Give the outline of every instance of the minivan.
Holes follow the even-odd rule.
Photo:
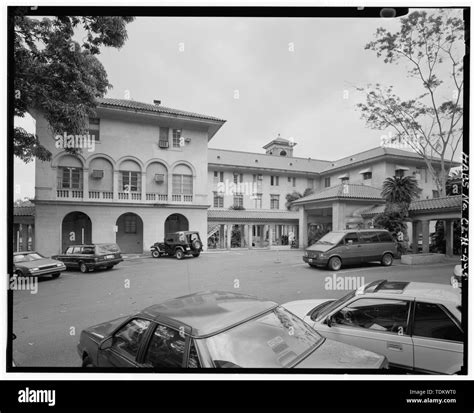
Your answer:
[[[376,229],[369,229],[365,230],[353,230],[333,231],[326,234],[314,244],[306,249],[302,260],[307,263],[312,267],[327,267],[331,270],[338,271],[343,265],[364,263],[374,261],[380,261],[382,265],[387,266],[392,265],[394,257],[397,257],[397,244],[390,233],[386,230]]]

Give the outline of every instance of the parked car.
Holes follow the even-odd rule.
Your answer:
[[[151,253],[154,258],[158,258],[162,256],[173,256],[180,260],[187,256],[191,255],[194,257],[198,257],[202,250],[202,242],[198,231],[180,231],[178,232],[170,233],[166,234],[164,242],[157,242],[150,247]]]
[[[460,264],[456,265],[455,265],[453,272],[453,274],[451,277],[451,285],[455,288],[462,288],[462,276],[463,278],[462,272],[462,268]]]
[[[16,276],[31,276],[38,277],[51,275],[53,279],[60,276],[61,272],[66,270],[66,266],[61,262],[53,258],[48,258],[35,251],[27,251],[25,252],[15,252],[13,256],[13,274]]]
[[[169,300],[147,308],[137,314],[120,318],[85,329],[81,333],[78,351],[83,367],[126,367],[159,369],[180,368],[313,368],[374,369],[387,368],[388,363],[385,357],[353,346],[326,339],[297,317],[274,302],[236,293],[210,291],[193,294]]]
[[[369,230],[353,230],[333,231],[326,234],[314,244],[306,249],[302,260],[307,263],[312,267],[327,267],[331,270],[338,271],[343,265],[364,263],[374,261],[380,261],[382,265],[387,266],[392,265],[394,257],[397,257],[397,244],[389,232],[384,230],[367,229]]]
[[[313,327],[324,337],[356,346],[385,355],[388,359],[391,367],[410,372],[452,374],[459,372],[463,363],[463,331],[461,325],[461,299],[459,290],[443,284],[397,281],[378,280],[367,284],[336,300],[314,299],[289,302],[282,306],[297,315]]]
[[[66,248],[64,254],[56,255],[52,257],[52,258],[62,261],[68,269],[78,269],[84,273],[100,268],[110,269],[114,266],[123,261],[119,246],[114,243],[99,243],[101,244],[73,245]]]

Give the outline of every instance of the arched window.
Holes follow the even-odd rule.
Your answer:
[[[192,171],[189,166],[183,164],[179,164],[174,168],[172,178],[172,193],[178,195],[178,194],[189,195],[193,195],[193,178]]]
[[[73,189],[82,190],[83,186],[83,169],[81,161],[77,158],[71,155],[65,155],[59,160],[58,165],[58,172],[57,179],[58,177],[57,188],[60,189]]]

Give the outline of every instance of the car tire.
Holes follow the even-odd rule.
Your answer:
[[[61,274],[62,273],[53,273],[52,276],[53,280],[54,279],[58,278]]]
[[[88,355],[83,358],[82,365],[83,368],[87,368],[94,367],[94,365],[91,358]]]
[[[178,248],[175,252],[175,257],[179,260],[183,259],[184,258],[184,254],[183,250],[179,249]]]
[[[159,251],[155,250],[153,251],[152,252],[152,257],[155,258],[159,258],[161,255]]]
[[[309,266],[313,268],[317,268],[318,267],[314,264],[309,264]]]
[[[109,265],[111,266],[107,266],[106,269],[107,270],[109,270],[113,268],[113,265]]]
[[[382,256],[381,263],[384,266],[391,266],[393,262],[393,255],[389,253],[386,253]]]
[[[86,273],[90,270],[89,269],[85,263],[84,262],[80,263],[80,264],[79,268],[82,273]]]
[[[195,257],[196,258],[200,256],[200,252],[197,252],[192,254],[194,258]]]
[[[338,257],[333,257],[329,260],[328,265],[329,269],[333,271],[337,271],[341,269],[342,265],[342,260]]]

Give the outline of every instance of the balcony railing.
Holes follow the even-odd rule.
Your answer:
[[[83,191],[81,190],[60,189],[59,189],[57,191],[57,198],[72,198],[76,199],[83,198]]]
[[[89,191],[89,199],[113,199],[113,191]]]
[[[172,194],[172,202],[193,202],[193,195],[176,194]]]
[[[118,199],[121,200],[141,200],[141,193],[139,192],[118,192]]]
[[[168,196],[167,194],[153,193],[146,193],[146,200],[149,201],[154,201],[167,202],[168,200]]]

